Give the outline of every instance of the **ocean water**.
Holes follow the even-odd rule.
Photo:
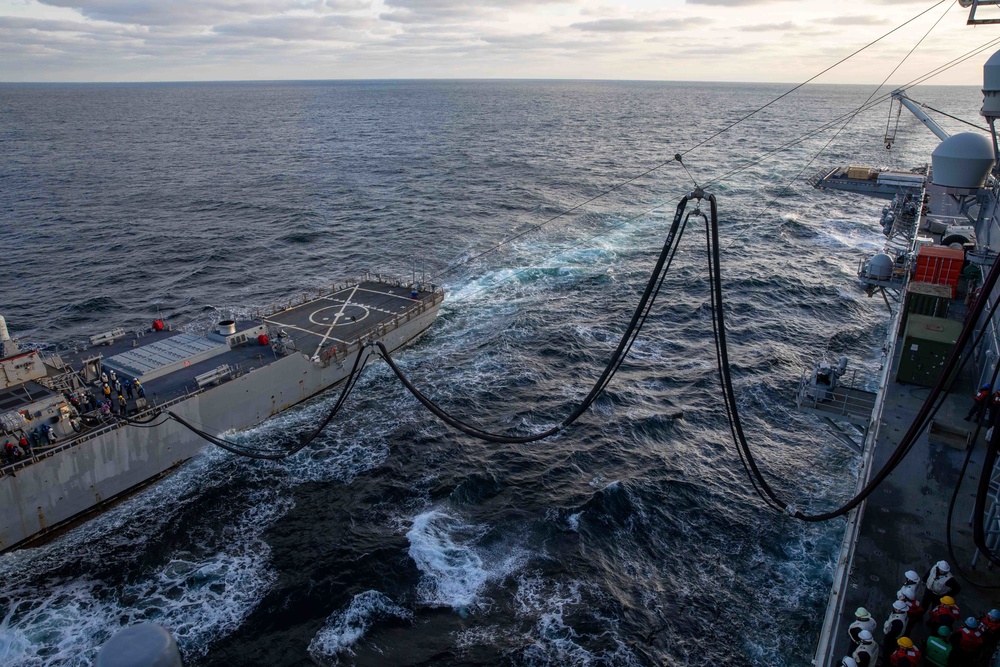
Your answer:
[[[549,441],[523,446],[485,444],[454,432],[423,411],[383,365],[371,364],[341,415],[311,447],[284,462],[249,461],[209,447],[171,477],[46,545],[0,556],[0,665],[90,665],[100,645],[124,625],[151,619],[175,633],[187,665],[810,665],[844,524],[804,525],[765,509],[749,488],[728,435],[712,350],[703,232],[690,228],[649,322],[614,382],[581,421]],[[638,298],[680,196],[694,186],[682,168],[670,164],[480,258],[483,251],[682,152],[786,89],[769,85],[521,81],[388,81],[141,85],[0,85],[0,312],[23,344],[54,350],[115,326],[137,327],[158,316],[196,328],[368,270],[434,279],[449,292],[435,325],[396,359],[417,384],[447,408],[489,429],[523,434],[558,423],[587,392],[613,348]],[[733,373],[749,439],[772,486],[810,512],[833,507],[851,493],[857,461],[813,420],[793,408],[798,379],[820,354],[848,355],[852,369],[874,380],[887,315],[880,299],[868,299],[852,280],[859,259],[880,248],[879,201],[815,191],[802,179],[826,165],[861,163],[908,168],[926,163],[937,139],[905,114],[892,151],[882,145],[889,103],[858,117],[810,164],[833,134],[827,131],[765,161],[756,158],[864,102],[870,87],[809,86],[684,157],[691,174],[719,197]],[[325,394],[254,429],[249,437],[275,438],[315,422],[334,400]],[[981,94],[974,88],[925,87],[910,96],[974,121]]]

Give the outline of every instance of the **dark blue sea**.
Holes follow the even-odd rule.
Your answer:
[[[845,523],[805,525],[764,508],[749,486],[730,440],[716,375],[702,230],[688,232],[643,334],[607,391],[580,421],[551,440],[524,446],[485,444],[455,432],[424,411],[382,364],[371,364],[342,414],[311,447],[282,463],[243,459],[209,447],[170,477],[46,545],[0,556],[0,665],[90,665],[103,642],[124,625],[153,620],[175,633],[187,665],[653,665],[806,667],[813,654]],[[116,326],[143,327],[156,317],[195,329],[367,271],[433,280],[448,294],[434,327],[395,358],[419,387],[450,410],[489,430],[523,434],[557,424],[584,397],[612,351],[645,284],[679,198],[694,185],[683,169],[671,163],[510,243],[501,242],[664,162],[789,88],[775,85],[552,81],[370,81],[119,85],[0,85],[0,312],[23,345],[56,350]],[[869,87],[811,85],[684,157],[691,175],[719,197],[733,374],[749,440],[773,487],[809,512],[835,507],[855,485],[857,458],[793,404],[799,378],[821,354],[849,356],[851,368],[875,381],[887,319],[885,304],[864,294],[853,280],[859,259],[881,248],[880,201],[816,191],[803,179],[827,165],[872,164],[907,168],[925,165],[937,139],[905,114],[893,150],[883,147],[889,103],[859,116],[812,161],[834,134],[826,131],[763,160],[764,155],[866,101]],[[253,437],[274,438],[316,422],[335,398],[325,394],[254,429]],[[910,96],[975,121],[981,97],[977,88],[926,87]]]

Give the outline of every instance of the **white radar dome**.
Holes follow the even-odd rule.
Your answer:
[[[869,261],[868,268],[868,273],[870,277],[879,280],[889,280],[892,276],[894,265],[893,259],[888,255],[884,253],[875,254]]]
[[[993,166],[995,158],[992,142],[984,135],[968,132],[954,135],[941,142],[932,154],[932,182],[940,186],[962,188],[979,188],[983,186],[986,178]]]
[[[983,89],[984,99],[981,114],[987,117],[1000,117],[1000,50],[992,55],[984,65],[984,82]]]

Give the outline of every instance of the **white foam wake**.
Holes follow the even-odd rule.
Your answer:
[[[412,618],[412,612],[396,604],[384,594],[374,590],[370,590],[354,596],[348,608],[330,616],[324,626],[312,639],[307,650],[313,660],[322,665],[337,664],[341,653],[353,653],[351,649],[365,634],[373,623],[381,619],[393,617],[408,620]]]
[[[422,574],[417,593],[421,604],[440,607],[451,607],[463,615],[483,603],[482,592],[489,581],[500,581],[527,561],[528,551],[507,540],[501,549],[486,549],[477,545],[487,532],[484,527],[467,524],[457,517],[439,510],[430,510],[415,517],[406,538],[410,541],[409,554]]]

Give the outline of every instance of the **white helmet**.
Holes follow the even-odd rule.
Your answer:
[[[863,642],[869,642],[873,641],[873,636],[871,632],[867,630],[861,630],[859,633],[859,639]]]
[[[841,663],[841,667],[858,667],[857,662],[851,657],[844,657]]]
[[[898,612],[901,612],[906,610],[910,607],[905,601],[897,599],[893,604],[893,609]]]
[[[948,562],[941,560],[936,563],[936,568],[943,572],[950,572],[950,566]]]
[[[913,583],[919,583],[920,579],[918,574],[916,571],[910,570],[905,573],[906,578],[908,582]]]

